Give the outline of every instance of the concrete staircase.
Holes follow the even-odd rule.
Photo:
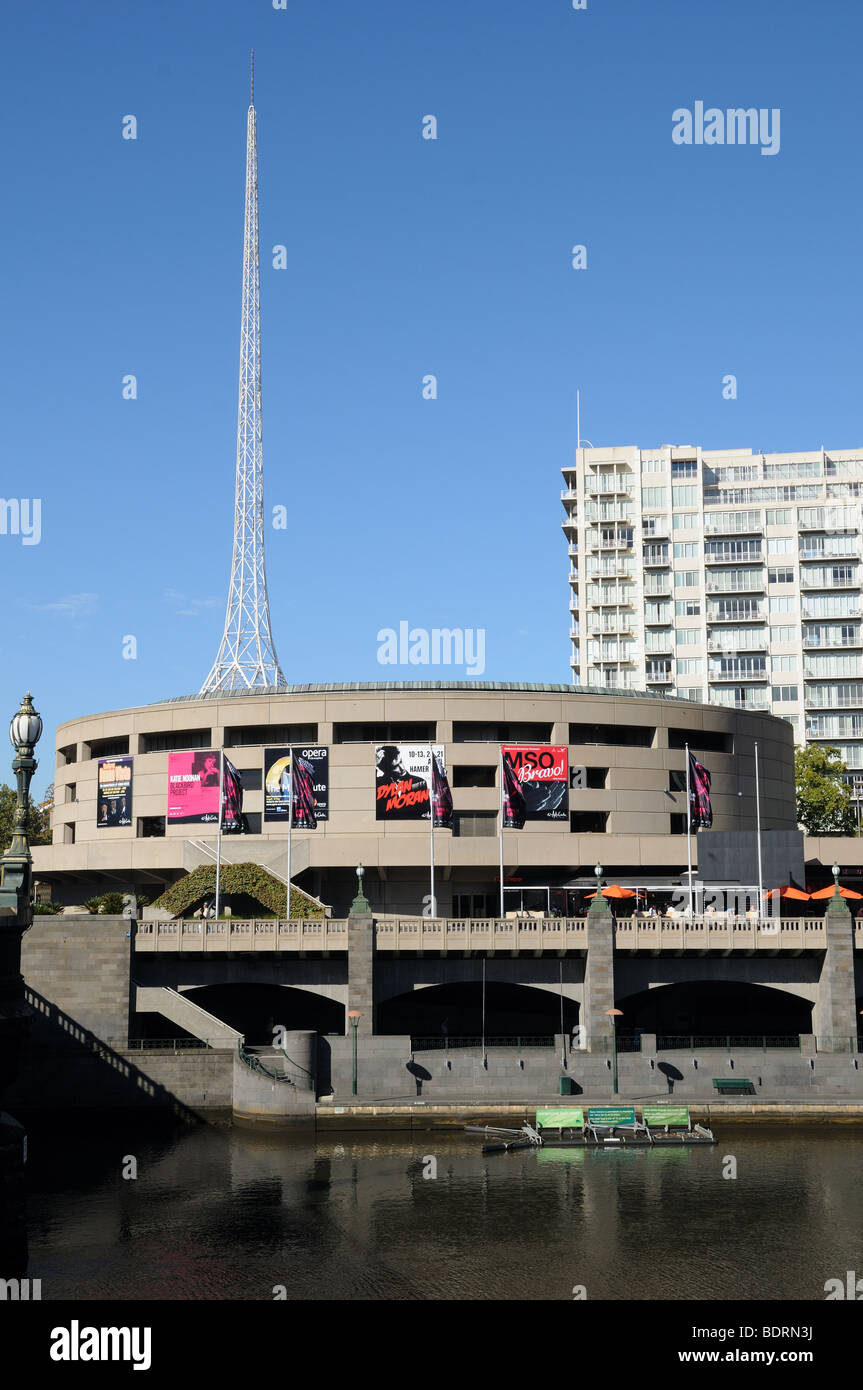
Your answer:
[[[165,986],[145,987],[135,984],[135,1008],[138,1013],[159,1013],[193,1036],[213,1047],[235,1047],[242,1039],[243,1035],[175,990]]]

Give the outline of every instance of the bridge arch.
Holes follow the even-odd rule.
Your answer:
[[[636,1030],[663,1035],[724,1036],[789,1036],[812,1033],[813,999],[805,997],[812,990],[805,984],[784,982],[772,984],[733,979],[695,977],[659,984],[617,996],[615,1002],[623,1016],[617,1021],[622,1034]]]
[[[483,1029],[483,993],[481,977],[474,980],[455,980],[419,986],[388,998],[378,1004],[378,1033],[433,1037],[479,1037]],[[486,1037],[550,1036],[561,1032],[561,993],[549,984],[522,984],[487,978],[485,986],[485,1033]],[[579,1022],[579,1003],[564,992],[562,999],[564,1030],[569,1031]]]
[[[184,996],[245,1035],[246,1042],[253,1045],[272,1043],[274,1027],[281,1025],[290,1030],[311,1030],[321,1033],[345,1033],[345,1003],[337,998],[329,997],[319,988],[306,988],[270,983],[235,982],[207,984],[183,989]]]

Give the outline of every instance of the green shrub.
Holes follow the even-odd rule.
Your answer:
[[[50,902],[46,903],[37,903],[33,904],[33,911],[34,915],[54,915],[62,912],[63,908],[62,904]]]
[[[220,879],[220,893],[226,895],[246,894],[279,919],[285,915],[286,886],[261,866],[251,863],[222,865]],[[216,884],[216,867],[213,863],[200,866],[176,882],[155,901],[154,906],[172,916],[180,916],[193,904],[214,893]],[[325,917],[325,909],[295,885],[291,887],[291,917],[320,918]]]

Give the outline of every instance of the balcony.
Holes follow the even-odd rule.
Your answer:
[[[577,531],[578,527],[578,520],[577,515],[572,514],[562,520],[561,525],[564,530],[572,530]]]
[[[632,607],[634,602],[632,591],[624,588],[607,589],[589,591],[587,597],[589,604],[595,607],[615,607],[619,606]]]
[[[706,583],[706,591],[711,594],[729,594],[751,592],[764,592],[766,585],[764,574],[749,576],[742,572],[733,577],[731,582],[715,579],[708,579]]]
[[[715,669],[708,669],[708,678],[709,682],[733,683],[756,681],[765,682],[768,678],[766,669],[763,667],[758,669],[752,668],[743,668],[732,671],[723,672]]]
[[[609,474],[598,474],[590,475],[585,478],[585,493],[590,496],[613,494],[618,495],[628,495],[632,490],[634,478],[634,474],[617,472]]]
[[[842,635],[826,637],[813,634],[809,635],[804,633],[802,644],[804,650],[853,649],[863,646],[863,637],[858,629],[855,635]]]
[[[766,634],[754,631],[741,633],[734,645],[735,650],[754,651],[766,651],[768,647],[768,639]],[[721,637],[708,635],[707,644],[708,652],[728,651],[728,642]]]
[[[601,532],[594,530],[589,532],[587,537],[588,547],[593,550],[633,551],[633,538],[632,534],[621,533],[603,536]]]
[[[704,561],[705,566],[736,565],[760,562],[763,558],[761,546],[747,549],[746,553],[733,552],[731,548],[715,553],[705,553]]]
[[[655,656],[672,656],[674,652],[674,642],[673,637],[670,633],[665,640],[648,645],[645,649],[646,655],[649,659]]]
[[[578,545],[573,543],[568,545],[568,557],[573,560],[578,558]]]
[[[765,527],[763,519],[759,518],[752,518],[746,519],[742,517],[732,520],[721,519],[707,514],[704,519],[704,535],[730,535],[763,534]]]
[[[673,683],[673,676],[671,666],[664,668],[653,668],[647,667],[645,675],[645,679],[647,683],[668,685]]]
[[[654,597],[669,598],[672,591],[671,579],[669,575],[666,579],[658,581],[653,577],[650,582],[646,582],[644,588],[644,594],[646,598]]]
[[[569,488],[561,491],[560,497],[562,502],[576,502],[578,499],[578,494],[575,489]]]
[[[743,610],[736,611],[707,611],[707,624],[740,624],[750,622],[762,622],[766,616],[763,609]]]

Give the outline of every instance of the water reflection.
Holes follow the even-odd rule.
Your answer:
[[[722,1129],[718,1149],[524,1151],[483,1157],[475,1137],[445,1134],[300,1139],[203,1128],[159,1135],[129,1122],[112,1129],[79,1131],[74,1148],[59,1155],[50,1134],[30,1136],[30,1276],[42,1279],[43,1298],[270,1299],[281,1284],[290,1299],[570,1299],[573,1285],[584,1284],[589,1299],[824,1299],[824,1281],[863,1268],[863,1203],[859,1180],[863,1136],[853,1129]],[[121,1179],[122,1159],[132,1153],[138,1160],[138,1180]],[[737,1159],[737,1179],[723,1177],[729,1155]],[[437,1177],[427,1178],[429,1155],[437,1160]]]

